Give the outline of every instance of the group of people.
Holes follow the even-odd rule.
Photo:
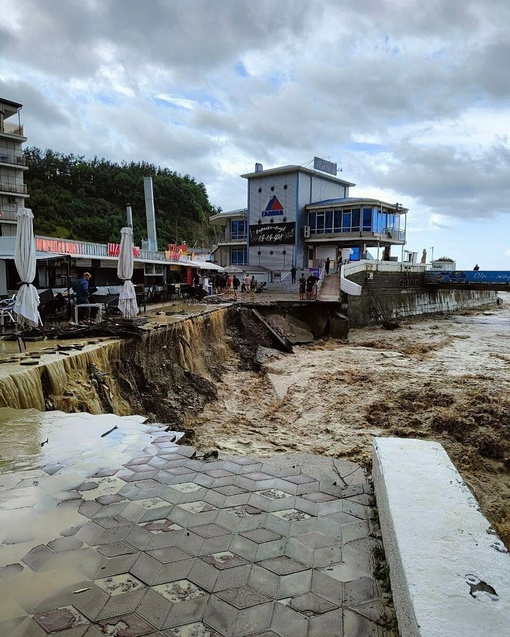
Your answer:
[[[298,282],[299,286],[299,296],[300,300],[308,300],[312,299],[316,297],[316,286],[318,279],[313,273],[310,273],[308,277],[305,277],[305,273],[302,272]]]
[[[240,280],[236,274],[232,275],[225,273],[218,273],[213,278],[212,284],[214,293],[217,294],[227,294],[233,296],[236,300],[238,292],[254,292],[257,288],[257,283],[255,276],[247,274]]]

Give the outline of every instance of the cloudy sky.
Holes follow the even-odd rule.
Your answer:
[[[227,210],[246,206],[246,181],[238,177],[260,161],[266,168],[289,164],[309,165],[315,155],[337,162],[343,171],[339,176],[357,184],[350,195],[374,197],[408,206],[408,249],[456,258],[458,268],[510,269],[510,37],[510,4],[509,0],[136,0],[3,0],[0,30],[0,96],[23,104],[22,121],[31,146],[115,161],[145,161],[188,175],[205,184],[213,204]]]

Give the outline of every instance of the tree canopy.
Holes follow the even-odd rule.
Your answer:
[[[134,238],[137,245],[147,238],[147,230],[143,176],[152,176],[158,245],[158,249],[165,249],[168,243],[181,243],[185,241],[191,246],[208,246],[213,234],[209,221],[210,216],[219,211],[210,204],[204,184],[198,183],[189,175],[182,176],[166,168],[161,168],[145,162],[117,164],[104,159],[85,160],[83,156],[65,155],[57,152],[30,147],[24,150],[29,170],[25,174],[25,180],[30,196],[29,205],[34,214],[34,232],[42,235],[103,243],[120,241],[120,229],[126,225],[126,203],[132,205]]]

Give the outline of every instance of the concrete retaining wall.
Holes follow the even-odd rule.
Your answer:
[[[391,584],[401,637],[508,637],[510,633],[510,555],[480,510],[476,501],[440,444],[428,441],[392,438],[375,438],[373,448],[373,477],[384,547],[390,568]]]
[[[372,288],[387,318],[398,318],[430,314],[450,313],[460,310],[488,306],[495,304],[497,296],[495,292],[489,291],[431,289],[424,286],[424,274],[419,272],[393,272],[375,271],[369,273],[371,277],[369,284]],[[378,320],[370,299],[366,278],[367,272],[358,272],[348,278],[363,287],[361,296],[348,296],[348,315],[351,326],[370,324]]]

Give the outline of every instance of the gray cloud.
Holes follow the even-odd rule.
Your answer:
[[[185,0],[64,0],[7,0],[11,21],[0,26],[1,67],[0,96],[24,103],[23,118],[30,145],[116,161],[149,161],[204,181],[214,203],[226,209],[245,205],[245,183],[236,174],[250,170],[256,160],[269,167],[283,163],[305,163],[318,154],[342,163],[344,178],[358,182],[357,193],[373,187],[411,201],[422,210],[454,218],[472,219],[510,212],[508,179],[509,159],[508,141],[497,137],[499,131],[480,126],[494,111],[507,112],[510,82],[506,69],[509,54],[510,3],[506,0],[365,0],[355,3],[350,0]],[[456,136],[431,131],[453,131],[472,109],[479,109],[478,119],[470,119],[482,131],[458,145]],[[367,150],[359,140],[375,145]]]

